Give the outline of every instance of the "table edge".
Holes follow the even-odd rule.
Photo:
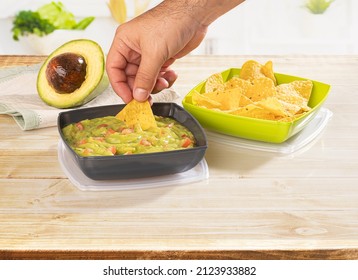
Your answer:
[[[3,260],[114,260],[118,259],[125,260],[358,260],[358,248],[350,249],[340,249],[299,250],[165,250],[161,251],[151,250],[125,250],[121,251],[115,250],[0,250],[0,259]]]

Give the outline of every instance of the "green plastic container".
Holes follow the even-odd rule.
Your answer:
[[[273,143],[281,143],[285,141],[302,130],[315,116],[326,99],[330,89],[330,85],[313,80],[313,90],[308,105],[313,109],[291,122],[284,122],[252,118],[233,115],[204,108],[192,104],[191,96],[193,91],[197,91],[203,93],[205,89],[205,80],[192,89],[184,98],[182,102],[184,108],[192,114],[200,123],[205,128],[220,133],[247,139]],[[308,80],[305,78],[276,73],[275,76],[278,84],[287,83],[297,80]],[[234,76],[238,76],[240,72],[240,68],[231,68],[222,72],[221,73],[225,82]]]

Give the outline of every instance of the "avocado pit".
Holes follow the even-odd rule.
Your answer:
[[[83,56],[74,53],[69,52],[58,55],[52,58],[49,62],[46,69],[46,77],[49,84],[57,93],[64,94],[69,94],[80,88],[83,83],[86,79],[87,65],[86,61]]]

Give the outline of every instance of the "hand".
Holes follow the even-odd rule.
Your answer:
[[[184,56],[197,47],[204,38],[209,24],[222,13],[243,1],[211,1],[217,2],[221,9],[211,9],[208,4],[204,5],[199,3],[208,1],[200,1],[196,0],[188,1],[182,1],[166,0],[154,8],[128,22],[123,24],[118,27],[107,57],[106,69],[112,86],[115,92],[127,103],[134,98],[139,101],[144,101],[150,98],[150,94],[158,92],[171,86],[177,78],[177,75],[170,67],[177,59]],[[227,2],[229,7],[223,9],[223,2]],[[190,7],[185,2],[190,2],[194,5]],[[234,6],[233,2],[237,2]],[[210,13],[207,11],[215,11]]]
[[[157,7],[157,10],[151,10],[144,14],[118,27],[118,28],[107,58],[107,72],[114,91],[127,103],[133,98],[139,101],[143,101],[149,98],[150,93],[158,92],[171,86],[175,81],[178,75],[169,67],[174,63],[175,59],[185,55],[199,45],[205,35],[206,27],[200,25],[192,19],[187,19],[183,22],[180,15],[165,11],[165,7]]]

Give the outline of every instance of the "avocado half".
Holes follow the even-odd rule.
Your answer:
[[[51,106],[58,108],[70,108],[80,106],[85,104],[99,95],[108,87],[109,81],[105,71],[105,56],[100,46],[94,41],[86,39],[78,39],[66,43],[61,46],[51,53],[43,64],[39,71],[37,79],[37,90],[40,97],[44,102]]]

